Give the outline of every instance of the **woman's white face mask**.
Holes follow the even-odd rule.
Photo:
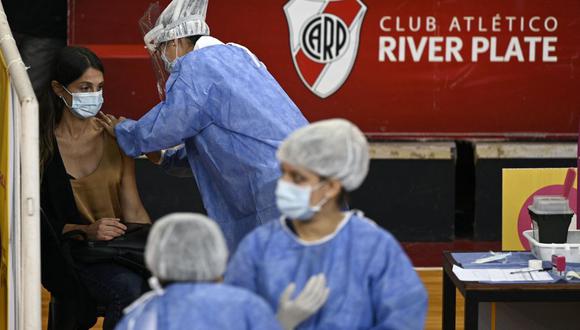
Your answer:
[[[60,96],[63,101],[68,108],[70,108],[72,113],[77,117],[81,119],[85,119],[96,116],[96,115],[100,110],[104,101],[102,93],[102,90],[97,92],[79,93],[71,93],[67,88],[63,86],[63,89],[72,96],[72,101],[70,105],[69,105],[64,97]]]
[[[292,220],[305,221],[310,220],[316,213],[320,211],[321,207],[327,202],[329,198],[325,197],[318,203],[314,206],[310,206],[310,201],[312,192],[317,190],[324,185],[325,182],[321,182],[315,186],[299,186],[281,179],[279,178],[275,194],[277,205],[281,213]]]

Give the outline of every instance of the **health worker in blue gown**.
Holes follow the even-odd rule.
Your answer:
[[[367,174],[369,166],[368,144],[362,132],[349,121],[338,119],[318,122],[297,130],[284,141],[277,154],[283,173],[276,190],[277,203],[283,215],[280,219],[257,228],[243,239],[227,267],[225,283],[247,289],[260,295],[274,308],[286,296],[288,283],[293,283],[294,288],[301,291],[312,276],[324,274],[329,294],[323,306],[298,324],[295,329],[423,329],[427,310],[427,293],[410,261],[395,238],[358,211],[341,211],[346,194],[360,186]]]
[[[155,59],[161,59],[170,74],[165,87],[165,100],[158,104],[137,121],[126,119],[117,124],[117,119],[109,115],[100,115],[101,122],[116,138],[123,151],[131,157],[179,146],[164,153],[160,161],[164,168],[183,174],[184,167],[195,177],[207,214],[220,224],[229,247],[233,251],[241,239],[254,228],[280,216],[273,196],[280,172],[275,153],[279,145],[291,132],[308,123],[301,112],[256,56],[244,47],[236,44],[225,44],[209,35],[209,28],[205,21],[207,0],[173,0],[155,20],[154,11],[149,10],[141,21],[142,28],[152,27],[143,38]]]
[[[218,226],[210,219],[200,214],[184,213],[174,213],[156,221],[149,236],[145,253],[145,261],[153,276],[149,281],[153,290],[145,294],[125,310],[125,315],[115,330],[226,330],[281,329],[273,310],[262,298],[246,290],[221,283],[226,266],[228,255],[227,246]]]

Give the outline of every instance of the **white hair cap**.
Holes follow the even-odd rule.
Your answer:
[[[155,25],[150,31],[145,34],[144,39],[146,45],[151,50],[161,43],[171,40],[198,35],[209,35],[210,31],[209,27],[205,21],[207,12],[208,0],[173,0],[160,15],[156,21]]]
[[[350,191],[357,189],[363,182],[369,170],[369,156],[368,143],[362,132],[352,123],[343,119],[330,119],[313,123],[297,130],[288,137],[280,146],[277,153],[277,157],[280,161],[305,168],[314,172],[321,176],[339,180],[345,190]]]
[[[223,275],[225,271],[228,257],[228,250],[222,232],[216,223],[204,215],[192,213],[174,213],[163,217],[156,221],[149,235],[145,252],[145,261],[148,268],[156,278],[162,281],[212,281]]]

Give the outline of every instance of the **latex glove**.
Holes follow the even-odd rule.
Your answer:
[[[145,155],[149,160],[151,162],[156,165],[160,165],[163,161],[164,156],[166,151],[164,150],[160,150],[162,151],[159,151],[147,153]]]
[[[99,112],[96,117],[97,122],[106,130],[108,134],[114,138],[116,138],[115,127],[116,125],[127,119],[125,117],[121,117],[117,118],[115,116],[108,114],[104,114],[103,112]]]
[[[329,294],[329,288],[326,287],[326,280],[324,274],[318,274],[310,278],[302,292],[293,300],[290,299],[296,287],[295,283],[290,283],[286,288],[282,294],[278,306],[277,318],[284,330],[291,330],[315,313],[323,306],[327,299]]]
[[[568,271],[566,274],[566,280],[571,281],[569,280],[576,279],[580,279],[580,274],[577,273],[579,272],[573,271]]]

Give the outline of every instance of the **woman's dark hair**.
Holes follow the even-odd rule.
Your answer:
[[[350,197],[350,196],[347,191],[342,188],[337,198],[338,206],[345,209],[349,209]]]
[[[59,53],[54,62],[51,74],[51,82],[56,81],[65,87],[81,77],[90,67],[100,71],[104,74],[104,68],[100,59],[89,49],[82,47],[65,47]],[[48,164],[54,153],[54,131],[62,117],[64,103],[54,92],[51,85],[49,85],[44,95],[41,96],[39,118],[40,116],[40,162],[41,176],[45,166]]]

